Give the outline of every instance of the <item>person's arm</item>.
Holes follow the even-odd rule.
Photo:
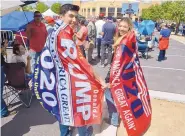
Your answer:
[[[26,73],[30,74],[31,72],[32,74],[31,67],[31,57],[29,56],[27,56],[27,63],[25,71],[26,69]]]
[[[28,39],[30,40],[31,36],[31,28],[30,24],[28,24],[26,30],[26,34]]]
[[[160,32],[159,41],[161,39],[163,34],[163,30],[161,30]]]
[[[102,30],[102,32],[100,33],[103,37],[104,36],[105,30],[105,25],[104,23]]]
[[[78,39],[82,39],[83,35],[83,31],[81,29],[76,35],[76,36]]]
[[[92,30],[92,26],[90,25],[88,25],[87,29],[88,27],[88,36],[91,37]]]

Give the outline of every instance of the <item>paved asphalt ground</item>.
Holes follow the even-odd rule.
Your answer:
[[[141,58],[140,59],[141,65],[143,68],[144,75],[146,79],[149,90],[159,91],[164,92],[181,94],[185,94],[185,42],[184,44],[175,40],[171,39],[170,40],[170,44],[169,48],[166,53],[167,60],[160,62],[156,61],[159,52],[158,48],[155,48],[154,51],[150,52],[149,53],[150,58],[148,60]],[[103,77],[105,77],[108,70],[106,66],[105,68],[100,68],[96,65],[94,66],[97,72]]]
[[[152,57],[148,60],[140,59],[141,63],[148,86],[150,90],[166,92],[181,94],[185,94],[185,43],[183,44],[175,40],[170,39],[170,46],[166,53],[168,58],[162,62],[158,62],[156,61],[158,53],[158,48],[148,54]],[[45,111],[38,102],[38,101],[34,99],[30,108],[28,109],[23,106],[13,107],[18,113],[15,115],[11,116],[1,119],[1,131],[2,136],[59,136],[59,131],[58,124],[52,115]],[[94,67],[99,74],[103,77],[105,77],[107,73],[108,69],[107,67],[103,68],[99,68],[96,64]]]

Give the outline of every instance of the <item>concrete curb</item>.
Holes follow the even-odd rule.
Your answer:
[[[150,96],[153,98],[164,100],[175,102],[185,103],[185,95],[172,93],[162,92],[161,91],[149,90]]]
[[[179,42],[183,44],[185,44],[185,38],[181,36],[173,35],[171,35],[170,38]]]

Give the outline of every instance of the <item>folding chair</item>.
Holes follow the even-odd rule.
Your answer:
[[[32,93],[28,86],[28,84],[26,82],[25,66],[26,65],[22,62],[18,63],[7,63],[5,66],[5,70],[6,78],[8,82],[6,84],[5,82],[6,93],[5,100],[9,98],[7,97],[12,97],[13,94],[14,96],[14,98],[9,102],[7,102],[7,106],[9,105],[17,98],[28,108],[29,108],[32,100]],[[26,98],[23,97],[25,96]]]

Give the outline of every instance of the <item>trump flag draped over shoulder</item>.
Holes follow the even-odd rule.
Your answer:
[[[144,76],[140,64],[138,57],[136,44],[136,40],[134,32],[130,32],[126,37],[121,40],[120,44],[116,50],[113,61],[110,74],[110,82],[112,85],[111,91],[115,102],[117,107],[118,112],[119,112],[125,127],[129,136],[142,136],[149,127],[151,122],[151,109],[150,98],[148,90]]]
[[[69,126],[76,126],[76,127],[93,124],[98,124],[101,122],[102,114],[102,100],[103,94],[100,83],[95,78],[93,74],[93,70],[86,60],[82,55],[78,47],[74,43],[72,39],[73,35],[73,32],[71,28],[63,23],[61,24],[55,24],[55,26],[52,33],[49,34],[47,41],[43,50],[40,56],[37,60],[34,72],[33,84],[33,88],[37,98],[40,102],[44,108],[54,115],[61,124]]]

